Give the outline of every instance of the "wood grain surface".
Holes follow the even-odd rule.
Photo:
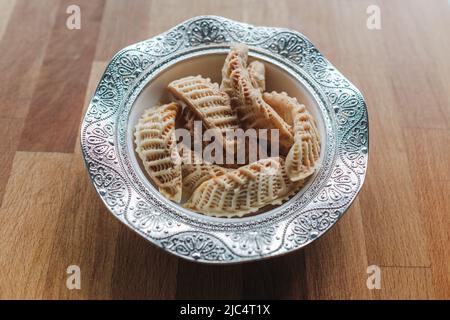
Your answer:
[[[450,298],[450,36],[450,5],[448,1],[394,0],[270,1],[95,0],[0,0],[0,298],[55,299],[149,299],[200,298],[351,299]],[[203,14],[215,14],[254,24],[293,28],[307,35],[332,63],[362,91],[368,103],[370,122],[370,146],[369,167],[365,185],[351,208],[332,230],[304,250],[271,260],[232,266],[207,266],[181,260],[158,249],[117,221],[106,209],[92,187],[83,165],[78,142],[79,126],[83,112],[108,61],[122,47],[153,36],[188,18]],[[81,30],[66,29],[67,8],[71,3],[81,6]],[[81,290],[66,289],[67,267],[74,264],[81,267]],[[377,4],[381,10],[381,30],[369,30],[366,26],[368,5]],[[367,269],[371,264],[381,267],[381,289],[369,290],[366,285]]]

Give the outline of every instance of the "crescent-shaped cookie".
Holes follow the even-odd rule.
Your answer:
[[[265,68],[264,64],[259,61],[255,60],[250,63],[247,68],[253,87],[258,89],[262,92],[266,91],[265,90]]]
[[[175,97],[180,100],[195,114],[197,118],[203,122],[205,129],[210,129],[217,130],[218,134],[221,138],[221,143],[226,150],[234,150],[234,141],[227,141],[226,134],[229,131],[233,131],[238,128],[238,120],[235,112],[230,105],[230,99],[228,95],[219,89],[218,84],[212,83],[210,79],[199,76],[190,76],[171,82],[168,86],[169,92]],[[231,144],[228,148],[227,144]]]
[[[239,92],[235,89],[232,82],[231,75],[232,71],[236,68],[236,64],[240,61],[245,65],[247,64],[248,54],[248,46],[241,43],[237,43],[232,45],[223,65],[222,70],[222,81],[220,87],[221,90],[226,93],[230,97],[232,106],[238,102],[239,98],[238,96]]]
[[[232,100],[238,98],[238,92],[234,89],[231,77],[231,74],[234,69],[236,64],[238,60],[242,61],[245,66],[247,64],[248,54],[248,46],[244,44],[240,43],[236,43],[231,47],[230,51],[225,60],[224,64],[222,68],[222,81],[220,87],[220,89],[229,95]],[[250,63],[247,68],[252,83],[254,87],[259,89],[261,92],[265,92],[265,67],[263,63],[259,61],[255,60]]]
[[[265,206],[272,204],[279,204],[284,199],[298,189],[303,182],[292,182],[287,175],[282,158],[276,157],[261,160],[227,172],[217,177],[204,181],[194,192],[184,206],[189,209],[211,216],[224,217],[242,216],[249,213],[254,212]]]
[[[238,126],[238,120],[235,113],[231,108],[229,98],[224,92],[220,91],[218,84],[212,83],[210,79],[199,76],[190,76],[171,82],[168,86],[169,91],[178,99],[184,102],[197,116],[204,124],[207,129],[216,128],[222,131],[229,129],[236,129]]]
[[[151,179],[159,189],[162,194],[173,201],[180,202],[182,193],[181,159],[177,147],[175,131],[175,122],[180,106],[175,103],[170,103],[161,106],[157,106],[149,109],[144,112],[135,128],[135,134],[136,152],[142,160],[145,169]]]
[[[228,70],[226,74],[229,74],[231,85],[233,92],[230,96],[238,96],[238,102],[232,105],[236,111],[244,129],[274,129],[278,130],[279,136],[279,149],[282,154],[287,154],[294,141],[291,126],[289,125],[263,100],[262,93],[259,88],[254,86],[248,70],[246,64],[247,59],[245,46],[239,44],[231,49],[230,53],[226,60],[224,68]]]
[[[181,145],[180,151],[181,149],[182,165],[182,172],[183,194],[190,196],[194,191],[197,187],[205,181],[222,175],[231,170],[223,167],[206,162],[199,156],[193,151],[186,146]]]
[[[285,92],[279,93],[277,92],[263,93],[264,100],[284,118],[288,123],[292,125],[294,134],[294,143],[288,153],[286,160],[286,170],[288,175],[292,181],[296,181],[304,179],[314,173],[320,154],[320,136],[313,118],[304,105],[299,103],[295,98],[289,97]]]

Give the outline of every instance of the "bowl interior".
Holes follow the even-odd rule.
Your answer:
[[[221,69],[226,56],[224,53],[209,53],[199,56],[191,57],[178,62],[163,70],[152,79],[141,92],[133,105],[129,115],[127,136],[130,155],[130,159],[147,188],[154,189],[159,196],[165,201],[169,201],[159,194],[159,193],[146,174],[141,161],[135,151],[134,135],[134,128],[143,112],[147,109],[160,103],[166,103],[170,101],[168,93],[166,89],[168,84],[172,81],[186,76],[199,75],[210,78],[211,80],[220,84],[221,80]],[[309,112],[315,117],[321,137],[322,151],[326,142],[326,138],[324,120],[317,101],[311,93],[309,88],[298,80],[286,70],[258,56],[258,60],[264,62],[266,69],[266,91],[270,92],[274,90],[279,92],[284,91],[289,95],[298,99],[301,103],[305,104]],[[314,176],[310,177],[307,183],[294,198],[300,196],[303,192],[314,179],[317,171]],[[260,214],[270,214],[271,208],[266,208],[258,212]],[[249,56],[249,62],[256,59],[250,51]],[[280,206],[284,206],[292,200],[289,200]],[[323,151],[319,163],[319,167],[323,157]],[[201,215],[197,213],[190,211],[189,212],[195,215]],[[245,219],[245,218],[235,218],[240,220]]]

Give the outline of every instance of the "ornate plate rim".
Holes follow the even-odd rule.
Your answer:
[[[359,90],[331,65],[307,38],[298,32],[283,28],[259,27],[216,16],[199,16],[187,20],[159,35],[120,50],[109,63],[88,106],[82,122],[80,143],[86,168],[97,192],[111,213],[126,225],[157,246],[182,258],[205,263],[234,263],[257,260],[280,255],[304,247],[327,232],[347,210],[361,189],[366,174],[369,145],[367,108],[363,97]],[[159,201],[149,189],[143,193],[136,181],[132,179],[134,169],[127,164],[125,122],[134,100],[147,83],[174,60],[194,56],[199,52],[216,53],[222,50],[232,42],[243,42],[248,44],[255,55],[264,55],[266,59],[294,73],[301,82],[307,82],[317,99],[324,100],[321,109],[324,117],[328,117],[327,135],[331,142],[325,149],[327,163],[310,187],[311,191],[307,196],[288,201],[287,209],[278,215],[279,219],[236,222],[213,223],[202,217],[196,217],[190,220],[171,206],[168,201]],[[231,231],[229,225],[237,226]]]

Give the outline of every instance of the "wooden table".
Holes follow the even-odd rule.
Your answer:
[[[50,0],[0,0],[0,238],[0,298],[96,299],[111,298],[293,298],[297,299],[358,298],[366,299],[429,298],[450,298],[450,36],[450,7],[448,1],[397,0],[283,1],[238,1],[112,0],[108,1]],[[92,187],[83,165],[78,142],[79,126],[83,111],[109,59],[122,47],[153,36],[190,17],[203,14],[215,14],[258,25],[281,26],[296,29],[308,36],[318,47],[366,96],[370,119],[370,154],[368,175],[363,189],[349,211],[329,233],[302,251],[266,261],[233,266],[207,266],[184,261],[159,250],[117,221],[105,208]],[[66,29],[67,8],[71,3],[81,6],[81,30]],[[368,30],[366,7],[375,3],[381,8],[381,30]],[[81,290],[66,289],[67,268],[70,264],[81,267]],[[381,267],[381,290],[369,290],[366,285],[368,265]]]

